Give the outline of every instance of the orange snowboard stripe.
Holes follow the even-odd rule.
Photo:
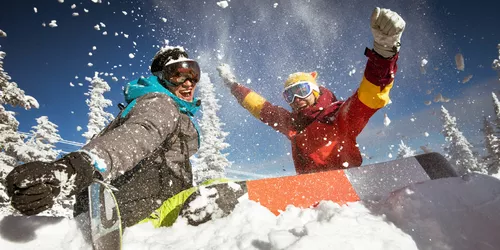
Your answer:
[[[306,208],[317,205],[322,200],[329,200],[341,204],[345,204],[348,202],[354,202],[360,200],[353,187],[345,175],[343,170],[336,170],[317,173],[305,174],[293,176],[246,181],[248,191],[249,199],[257,202],[266,207],[277,216],[281,211],[285,211],[287,205],[291,204],[297,207]]]

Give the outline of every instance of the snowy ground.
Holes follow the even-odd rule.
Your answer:
[[[228,217],[206,223],[197,227],[190,226],[183,220],[178,221],[172,228],[165,228],[155,229],[149,224],[140,224],[126,230],[124,237],[124,249],[190,249],[334,249],[417,249],[414,241],[409,236],[392,224],[384,220],[384,216],[373,215],[362,203],[354,203],[347,206],[340,206],[331,202],[324,202],[314,209],[301,209],[291,206],[281,215],[277,217],[265,208],[252,201],[244,201],[236,207],[235,211]],[[69,249],[90,249],[89,245],[85,246],[82,235],[78,231],[74,222],[64,219],[51,225],[47,225],[37,230],[36,234],[31,234],[21,237],[31,241],[20,245],[9,241],[4,237],[0,242],[1,249]],[[22,231],[23,227],[18,226],[17,230]]]
[[[286,249],[500,249],[500,240],[496,235],[500,230],[500,181],[489,176],[481,175],[468,175],[463,178],[451,178],[431,181],[413,185],[393,193],[386,199],[380,202],[365,203],[359,202],[343,206],[325,201],[315,208],[301,209],[290,206],[280,216],[275,216],[265,208],[252,201],[244,201],[237,206],[232,214],[227,217],[209,222],[196,227],[187,225],[184,220],[180,220],[170,228],[155,229],[149,224],[137,225],[126,230],[124,236],[124,249],[257,249],[261,250]],[[91,249],[85,243],[74,222],[68,219],[57,220],[53,218],[46,218],[36,223],[27,220],[21,221],[8,217],[0,217],[0,249]]]

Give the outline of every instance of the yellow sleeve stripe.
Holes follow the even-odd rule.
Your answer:
[[[367,106],[373,109],[378,109],[383,107],[389,103],[390,101],[389,93],[393,85],[393,81],[382,90],[380,86],[375,85],[370,82],[363,76],[360,86],[358,90],[358,97],[361,102]]]
[[[249,111],[252,115],[258,119],[260,119],[260,113],[266,101],[266,99],[254,92],[250,92],[244,99],[242,103],[242,106]]]

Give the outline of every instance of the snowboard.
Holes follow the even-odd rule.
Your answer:
[[[56,225],[60,223],[75,223],[83,235],[83,240],[91,245],[94,250],[117,250],[121,249],[122,241],[122,227],[120,214],[115,197],[113,193],[114,187],[99,180],[95,180],[87,189],[89,196],[88,209],[72,218],[47,216],[38,215],[34,216],[10,215],[0,216],[0,238],[14,244],[18,244],[21,249],[24,244],[31,245],[35,242],[45,240],[37,235],[40,233],[47,234],[42,232],[45,227]]]
[[[242,197],[258,202],[278,216],[289,204],[302,208],[308,208],[316,206],[321,200],[329,200],[342,205],[350,202],[363,201],[376,201],[387,197],[390,193],[412,184],[440,178],[456,177],[457,175],[453,168],[443,156],[437,153],[429,153],[411,157],[358,167],[327,171],[291,176],[213,184],[205,187],[201,187],[186,200],[179,214],[188,220],[190,225],[198,225],[212,219],[223,217],[231,213]]]
[[[122,226],[120,214],[117,201],[113,193],[114,187],[99,180],[95,180],[88,188],[89,196],[89,215],[92,244],[95,250],[120,250],[122,247]]]

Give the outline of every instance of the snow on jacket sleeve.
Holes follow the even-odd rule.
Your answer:
[[[293,134],[293,128],[292,124],[291,113],[282,107],[273,105],[269,102],[266,99],[250,89],[242,85],[238,84],[234,84],[231,88],[231,92],[236,98],[242,107],[248,110],[253,116],[290,138]]]
[[[107,131],[102,135],[92,140],[81,149],[89,152],[104,162],[107,169],[101,173],[104,178],[113,178],[131,169],[160,146],[163,141],[174,133],[178,121],[180,117],[179,111],[173,100],[168,95],[157,93],[150,93],[138,98],[136,103],[124,119],[121,125]]]
[[[358,89],[339,109],[338,116],[340,129],[347,132],[354,139],[363,129],[372,115],[378,110],[386,105],[390,102],[389,93],[393,85],[394,79],[397,69],[397,61],[399,54],[389,59],[383,58],[371,50],[366,49],[365,54],[368,58],[363,78]]]

